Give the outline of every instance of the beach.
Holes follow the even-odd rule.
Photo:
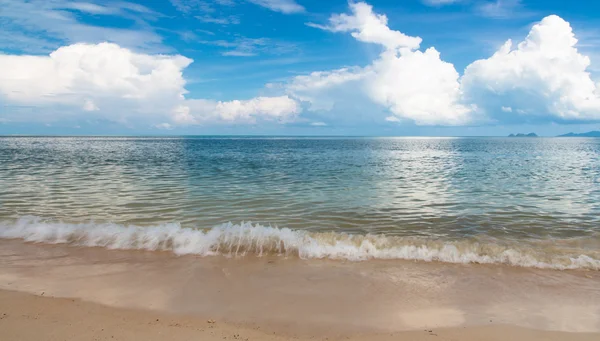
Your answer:
[[[177,316],[150,312],[111,308],[77,300],[43,297],[7,291],[0,291],[0,304],[3,308],[0,314],[0,338],[7,340],[33,341],[42,340],[126,340],[171,340],[175,341],[192,340],[256,340],[273,341],[296,340],[417,340],[463,340],[467,341],[486,340],[514,340],[518,341],[557,340],[597,340],[599,334],[575,334],[539,331],[506,326],[484,327],[452,328],[383,334],[357,334],[343,337],[294,337],[279,333],[272,334],[268,330],[268,325],[264,328],[222,323],[218,321],[211,323],[204,319],[185,316]]]
[[[47,340],[161,339],[186,340],[191,338],[212,339],[286,340],[290,339],[425,340],[434,337],[444,340],[503,340],[509,338],[517,340],[596,340],[600,334],[600,275],[595,271],[564,271],[524,269],[502,266],[469,265],[411,262],[364,262],[310,261],[281,257],[248,258],[176,256],[162,252],[125,251],[25,243],[18,240],[2,240],[0,244],[0,296],[1,304],[0,337],[4,340]]]
[[[2,137],[0,147],[0,280],[2,294],[0,340],[38,339],[76,340],[87,339],[194,339],[227,338],[272,339],[372,339],[525,340],[600,339],[600,188],[598,184],[600,143],[593,139],[414,138],[92,137]]]
[[[365,341],[487,341],[600,341],[600,66],[600,1],[525,0],[167,0],[0,0],[0,341],[164,340]]]

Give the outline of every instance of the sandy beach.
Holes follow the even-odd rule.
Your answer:
[[[112,308],[79,300],[44,297],[2,290],[0,294],[0,339],[28,341],[39,340],[146,340],[150,341],[159,340],[263,340],[267,341],[300,340],[417,340],[463,340],[467,341],[484,340],[526,340],[530,341],[543,340],[598,340],[598,334],[588,333],[575,334],[571,333],[549,332],[506,326],[471,327],[410,331],[385,334],[367,333],[338,337],[321,337],[317,335],[299,338],[280,333],[269,332],[268,325],[251,327],[192,317],[142,311]]]
[[[0,0],[0,341],[256,341],[600,341],[600,0],[161,0]]]
[[[600,274],[594,271],[564,271],[521,269],[512,267],[412,262],[347,262],[320,260],[308,261],[290,257],[178,257],[162,252],[122,251],[26,243],[16,240],[1,240],[0,245],[0,340],[188,340],[192,339],[213,340],[233,339],[250,340],[326,339],[335,340],[429,340],[434,337],[441,340],[597,340],[600,335]]]

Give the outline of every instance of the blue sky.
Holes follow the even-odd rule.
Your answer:
[[[600,3],[592,1],[532,0],[373,0],[366,2],[299,0],[188,0],[140,1],[0,0],[0,134],[236,134],[317,135],[506,135],[510,133],[535,131],[543,136],[600,129],[600,48]],[[510,38],[514,44],[501,56],[491,58]]]

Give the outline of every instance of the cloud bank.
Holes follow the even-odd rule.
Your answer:
[[[183,76],[183,70],[192,63],[191,59],[178,55],[154,55],[138,53],[111,43],[94,44],[74,44],[60,48],[46,56],[0,55],[0,100],[15,106],[32,106],[55,109],[50,118],[47,110],[40,110],[25,117],[18,112],[6,113],[9,121],[21,121],[58,120],[78,114],[84,117],[96,116],[119,122],[134,123],[140,120],[149,121],[168,120],[171,122],[155,122],[163,127],[175,124],[184,125],[226,122],[245,123],[255,123],[261,119],[285,122],[293,119],[299,111],[297,103],[288,97],[258,97],[250,100],[222,102],[200,99],[186,99],[186,82]]]
[[[252,124],[256,123],[260,120],[265,121],[273,121],[281,123],[292,122],[300,112],[300,106],[296,101],[286,96],[278,97],[258,97],[248,100],[218,101],[199,99],[201,100],[188,100],[183,104],[175,108],[172,114],[173,121],[178,124],[186,125],[193,124],[213,123],[240,124]]]
[[[382,51],[367,65],[320,71],[293,77],[283,83],[269,84],[265,90],[274,95],[227,101],[192,98],[186,89],[185,70],[193,61],[181,55],[165,55],[136,52],[113,43],[86,44],[78,43],[61,47],[46,55],[14,55],[0,54],[0,100],[5,108],[0,114],[2,121],[33,122],[78,117],[98,117],[128,124],[142,123],[164,129],[188,125],[281,123],[304,122],[308,125],[317,116],[312,125],[328,125],[333,120],[357,123],[357,118],[373,121],[376,115],[380,123],[391,125],[409,122],[419,125],[446,126],[549,122],[567,123],[600,121],[600,85],[593,80],[589,72],[590,59],[577,50],[577,39],[569,23],[554,14],[535,24],[522,42],[514,43],[509,40],[489,58],[474,61],[461,73],[450,63],[446,61],[435,47],[421,48],[422,39],[390,28],[386,15],[375,13],[371,5],[361,2],[349,4],[349,13],[331,15],[327,23],[308,25],[337,34],[349,34],[359,42],[380,46]],[[263,4],[277,4],[295,9],[293,1],[262,1]],[[44,109],[23,114],[17,108],[31,106]],[[104,8],[86,7],[86,11],[100,11]]]
[[[309,24],[314,27],[333,32],[349,32],[357,41],[381,45],[383,52],[368,66],[318,72],[293,78],[285,85],[288,95],[311,104],[311,110],[326,110],[334,107],[335,101],[350,100],[352,98],[333,98],[332,94],[344,93],[341,88],[348,87],[359,88],[375,103],[387,109],[391,114],[386,120],[392,122],[412,121],[419,125],[461,125],[500,122],[520,123],[551,119],[557,122],[600,121],[600,90],[587,71],[591,61],[577,50],[577,40],[569,23],[557,16],[551,15],[534,25],[524,41],[514,45],[509,39],[491,58],[476,61],[468,66],[461,77],[453,65],[443,60],[434,46],[424,50],[420,50],[421,38],[409,36],[389,28],[386,15],[375,14],[371,5],[360,2],[350,4],[350,14],[338,14],[331,16],[327,25]]]

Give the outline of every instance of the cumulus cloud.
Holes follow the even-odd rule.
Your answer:
[[[301,109],[297,102],[287,96],[281,96],[277,97],[258,97],[248,100],[219,101],[205,100],[187,100],[173,112],[173,119],[176,123],[183,124],[202,124],[207,122],[229,123],[240,123],[251,124],[260,121],[273,121],[284,123],[293,121]]]
[[[76,113],[95,116],[115,121],[128,122],[142,118],[146,120],[160,120],[170,118],[173,124],[187,125],[223,121],[234,123],[248,123],[263,119],[284,122],[291,120],[300,110],[296,102],[288,97],[258,97],[251,100],[222,102],[203,100],[186,99],[185,79],[182,72],[193,61],[181,55],[154,55],[138,53],[111,43],[77,44],[62,47],[46,56],[0,55],[0,98],[2,102],[16,106],[36,106],[46,108],[60,108],[66,110],[55,110],[50,118],[47,110],[40,110],[28,115],[12,114],[11,121],[59,120],[64,116],[72,116]]]
[[[588,72],[591,60],[577,51],[577,40],[568,22],[554,15],[545,18],[533,27],[525,40],[515,46],[510,40],[490,58],[476,61],[467,67],[462,78],[451,63],[445,62],[434,46],[420,51],[421,38],[409,36],[389,28],[387,17],[374,13],[372,7],[365,3],[349,3],[351,14],[336,14],[331,17],[327,25],[309,24],[314,27],[334,32],[348,32],[359,41],[383,46],[383,52],[370,65],[329,71],[323,71],[295,77],[284,86],[288,94],[299,100],[310,102],[310,110],[325,110],[333,108],[341,101],[353,101],[353,97],[336,97],[346,89],[358,89],[368,95],[370,100],[386,108],[391,114],[384,119],[391,122],[412,121],[420,125],[448,125],[481,124],[500,121],[504,122],[519,123],[545,119],[562,122],[600,120],[600,91]]]
[[[0,55],[0,94],[6,101],[19,104],[43,106],[58,105],[79,107],[88,112],[95,111],[103,111],[105,115],[112,115],[119,106],[140,112],[163,108],[183,99],[185,82],[181,71],[193,61],[180,55],[170,56],[140,54],[111,43],[99,44],[76,44],[62,47],[46,56]]]
[[[551,15],[534,25],[525,40],[516,45],[509,40],[490,58],[476,61],[466,68],[462,81],[466,101],[476,103],[479,110],[497,120],[521,121],[551,117],[558,121],[589,120],[600,120],[600,91],[587,70],[590,65],[590,58],[579,53],[576,47],[577,41],[569,23],[557,16]],[[520,115],[508,115],[514,111]]]
[[[421,48],[422,39],[389,28],[387,16],[375,13],[367,3],[350,3],[350,13],[333,15],[325,25],[310,25],[330,32],[349,33],[358,41],[381,46],[381,53],[368,65],[320,71],[294,77],[283,83],[268,85],[266,90],[274,96],[222,101],[189,98],[183,73],[192,60],[180,55],[165,55],[136,52],[113,43],[86,44],[79,43],[61,47],[47,55],[14,55],[0,54],[0,100],[3,110],[0,121],[12,122],[57,120],[65,116],[93,117],[129,123],[144,119],[148,127],[171,129],[179,125],[242,124],[301,121],[319,123],[342,119],[344,123],[370,120],[402,124],[407,121],[422,125],[464,125],[496,122],[515,123],[551,121],[565,123],[600,121],[600,86],[590,76],[590,59],[577,49],[577,39],[569,23],[558,16],[552,15],[535,24],[525,39],[515,44],[509,40],[489,58],[478,60],[469,65],[461,76],[452,64],[445,61],[435,47]],[[42,107],[46,110],[29,110],[27,115],[5,108]],[[303,108],[316,112],[298,119]],[[85,6],[77,10],[105,11],[101,8]]]
[[[334,32],[351,32],[351,35],[356,39],[363,42],[379,44],[390,50],[399,49],[407,49],[411,50],[419,48],[422,39],[419,37],[414,37],[408,36],[398,31],[391,30],[388,26],[388,20],[386,16],[373,13],[372,6],[365,3],[349,3],[352,14],[337,14],[332,16],[329,20],[329,25],[321,25],[311,24],[310,26],[328,30]]]
[[[385,53],[373,63],[371,75],[366,79],[368,92],[374,101],[387,107],[396,116],[401,119],[409,119],[420,125],[460,125],[470,122],[470,108],[460,103],[461,99],[461,93],[458,73],[452,64],[442,61],[439,52],[432,47],[424,51],[411,51],[398,55],[389,53]]]
[[[177,106],[172,110],[171,115],[172,119],[176,124],[185,125],[193,125],[198,123],[197,119],[189,112],[191,111],[189,106],[181,104]],[[197,100],[199,103],[205,100]]]
[[[372,6],[365,3],[349,3],[351,14],[332,15],[328,25],[311,25],[319,28],[335,32],[350,32],[353,37],[359,41],[381,45],[384,49],[380,56],[370,65],[363,68],[343,69],[334,71],[314,73],[308,76],[300,76],[293,79],[287,87],[288,91],[299,99],[319,104],[317,108],[333,107],[334,98],[323,96],[323,89],[331,89],[352,82],[359,81],[361,87],[371,100],[387,108],[397,119],[408,119],[420,124],[431,124],[456,125],[468,122],[469,109],[460,103],[460,92],[459,75],[452,64],[442,61],[439,52],[433,47],[423,51],[418,50],[422,41],[421,37],[414,37],[392,30],[388,26],[387,16],[374,13]]]

